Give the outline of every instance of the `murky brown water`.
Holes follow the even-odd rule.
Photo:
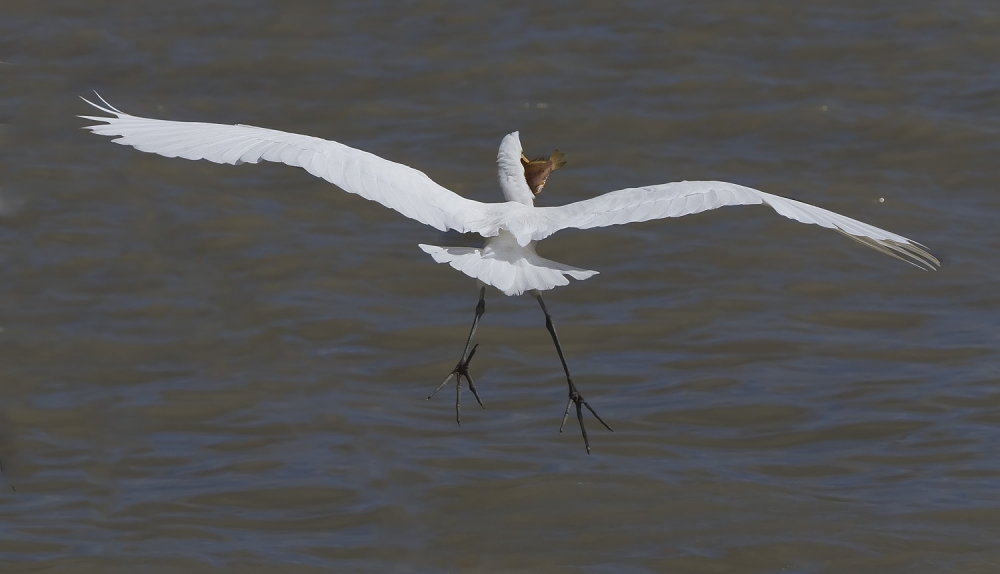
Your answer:
[[[746,2],[575,4],[358,3],[337,9],[324,2],[6,2],[0,10],[0,454],[11,489],[0,489],[0,563],[5,571],[88,572],[270,571],[411,572],[1000,572],[1000,273],[999,269],[1000,12],[994,2],[828,2],[766,7]],[[564,149],[571,163],[551,178],[539,203],[561,204],[623,187],[682,179],[723,179],[808,201],[922,241],[943,259],[941,272],[922,272],[825,231],[786,221],[764,208],[732,208],[676,220],[556,235],[542,246],[542,255],[603,274],[547,294],[578,385],[617,432],[589,423],[595,454],[587,457],[575,426],[558,435],[565,381],[535,301],[490,293],[473,372],[489,410],[465,407],[463,427],[455,427],[451,392],[423,401],[457,360],[477,298],[474,282],[421,253],[416,243],[469,244],[472,238],[446,236],[285,166],[220,166],[144,155],[79,130],[91,88],[125,111],[162,118],[247,123],[327,137],[415,166],[458,193],[481,200],[499,200],[493,164],[500,137],[517,128],[530,155]]]

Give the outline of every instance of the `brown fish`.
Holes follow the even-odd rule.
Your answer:
[[[521,162],[524,168],[525,178],[529,187],[534,195],[538,195],[542,190],[551,172],[564,166],[566,162],[564,153],[557,149],[552,152],[549,158],[541,157],[530,161],[522,152],[521,158]]]

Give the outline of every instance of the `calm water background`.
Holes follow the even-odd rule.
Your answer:
[[[0,562],[5,572],[353,571],[358,572],[1000,572],[1000,265],[1000,9],[995,2],[629,3],[405,3],[4,1],[0,16],[0,456],[4,469],[0,491]],[[490,293],[473,370],[488,410],[466,407],[463,427],[454,425],[452,393],[422,400],[455,364],[476,302],[474,282],[420,252],[416,243],[474,245],[474,237],[444,235],[284,165],[220,166],[142,154],[79,130],[92,88],[127,112],[171,119],[253,124],[334,139],[416,167],[450,189],[477,200],[498,201],[494,159],[501,136],[518,128],[529,156],[564,149],[571,163],[552,177],[538,204],[559,205],[623,187],[684,179],[725,179],[820,205],[918,240],[943,259],[940,272],[923,272],[823,230],[782,219],[766,208],[730,208],[686,218],[553,236],[541,248],[543,256],[603,273],[546,295],[580,388],[617,432],[589,422],[595,454],[587,456],[574,424],[557,434],[566,385],[535,301]]]

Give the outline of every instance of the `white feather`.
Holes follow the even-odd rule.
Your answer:
[[[484,248],[444,247],[420,244],[420,248],[439,263],[446,263],[465,274],[497,288],[509,296],[518,295],[531,290],[546,290],[569,283],[567,276],[581,281],[598,273],[562,264],[538,256],[534,251],[534,245],[522,249],[511,234],[503,232],[495,238],[491,238]]]
[[[498,172],[498,180],[505,199],[529,206],[533,205],[533,195],[527,183],[524,172],[524,167],[521,162],[522,148],[519,139],[519,133],[515,131],[509,134],[502,139],[497,158]]]
[[[244,125],[226,125],[191,122],[176,122],[137,117],[89,102],[92,106],[116,117],[80,116],[104,123],[86,127],[98,135],[118,136],[114,142],[161,155],[189,159],[205,159],[218,163],[256,163],[262,160],[279,162],[296,167],[304,167],[310,172],[348,191],[396,210],[406,216],[441,230],[453,229],[462,232],[478,232],[488,236],[496,231],[495,226],[484,228],[469,223],[488,219],[485,204],[463,198],[439,185],[417,170],[338,143],[313,137]]]
[[[730,205],[766,204],[789,219],[837,230],[871,248],[923,268],[932,269],[941,264],[923,246],[904,237],[824,209],[735,184],[709,181],[672,183],[625,189],[559,207],[533,207],[533,196],[525,180],[518,131],[504,137],[498,152],[498,178],[507,203],[483,203],[464,198],[437,184],[420,171],[329,140],[250,126],[156,120],[125,114],[101,99],[103,106],[87,102],[109,116],[80,116],[103,123],[85,127],[98,135],[117,136],[114,142],[161,155],[233,164],[275,161],[303,168],[349,192],[377,202],[436,229],[478,233],[486,239],[483,248],[419,246],[438,262],[447,264],[510,295],[568,284],[568,277],[583,280],[597,273],[550,261],[535,254],[534,243],[564,228],[584,229],[686,215]]]

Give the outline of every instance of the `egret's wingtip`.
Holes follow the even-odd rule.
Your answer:
[[[97,94],[96,89],[94,92],[98,99],[116,113],[120,114],[124,114],[122,112],[113,106],[109,103],[98,93]]]
[[[94,94],[98,100],[104,104],[104,106],[99,105],[88,99],[82,96],[79,96],[83,101],[96,108],[106,113],[119,116],[128,115],[116,108],[106,101],[95,89]]]

